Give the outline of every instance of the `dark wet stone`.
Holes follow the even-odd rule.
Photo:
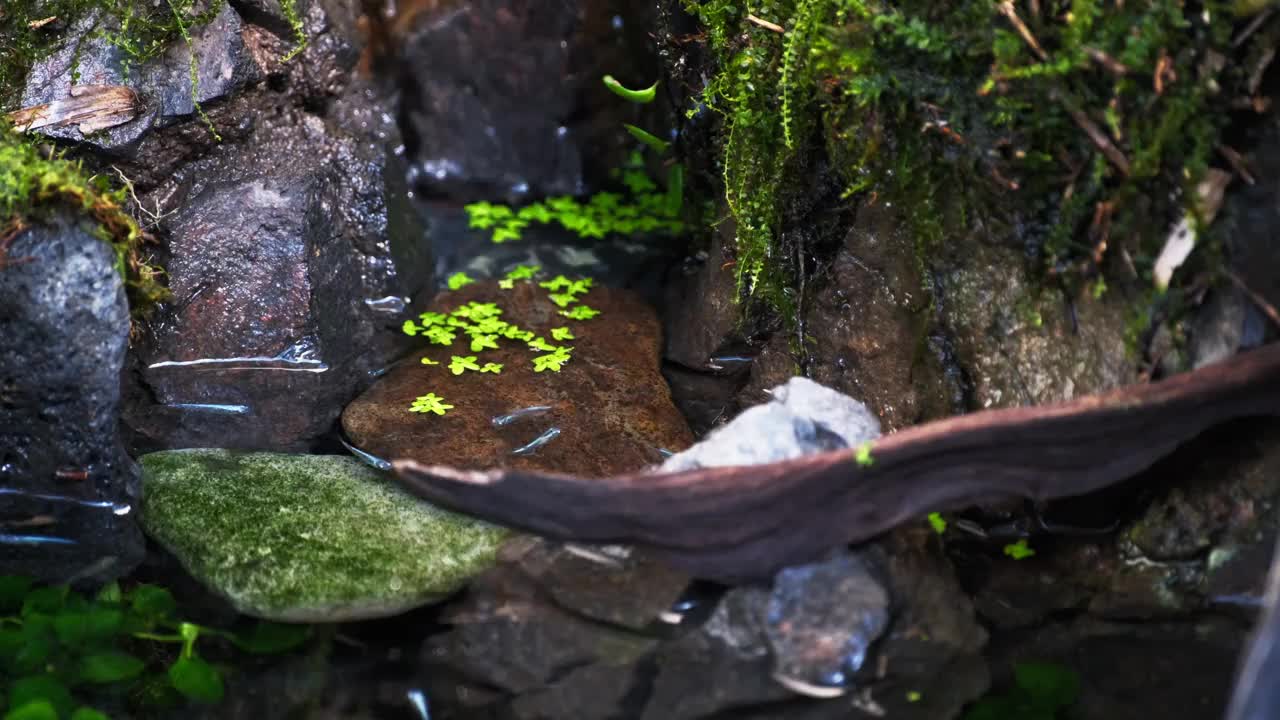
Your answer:
[[[1225,201],[1220,222],[1227,230],[1224,234],[1225,246],[1230,263],[1246,286],[1274,307],[1280,307],[1280,249],[1271,230],[1280,224],[1280,148],[1280,121],[1273,112],[1262,126],[1257,145],[1247,158],[1251,171],[1258,180],[1254,185],[1236,181],[1230,188]]]
[[[658,367],[660,328],[654,313],[629,292],[598,286],[581,298],[602,315],[586,322],[567,320],[547,298],[548,291],[524,280],[506,292],[493,283],[476,283],[435,296],[429,310],[447,313],[470,302],[494,302],[505,311],[500,318],[549,340],[552,327],[569,326],[577,338],[558,343],[573,346],[572,360],[559,372],[534,373],[532,359],[536,355],[521,341],[500,339],[498,349],[470,352],[467,335],[459,333],[450,347],[429,344],[421,337],[415,341],[423,348],[398,365],[343,411],[343,426],[352,444],[377,456],[468,468],[521,467],[600,477],[654,465],[662,461],[661,449],[680,451],[691,443],[690,432],[672,403]],[[447,367],[452,356],[476,356],[480,364],[497,363],[504,367],[499,374],[474,372],[453,375]],[[445,415],[408,412],[416,397],[433,392],[455,407]],[[554,439],[520,454],[514,452],[554,430]],[[441,364],[427,367],[419,361],[425,356]],[[495,424],[495,418],[510,416],[509,421]],[[546,409],[519,413],[528,407]]]
[[[681,720],[714,716],[718,713],[786,699],[791,693],[772,679],[773,665],[762,626],[768,602],[768,589],[753,587],[733,589],[725,596],[711,618],[700,628],[662,646],[653,657],[657,670],[642,716],[643,720]]]
[[[987,553],[966,553],[965,574],[980,579],[973,599],[987,622],[1002,629],[1033,626],[1062,611],[1087,612],[1107,619],[1132,620],[1188,618],[1207,606],[1236,614],[1250,615],[1259,606],[1277,526],[1272,510],[1280,499],[1280,436],[1273,421],[1240,421],[1208,432],[1133,481],[1134,486],[1160,489],[1138,514],[1115,534],[1091,540],[1065,538],[1060,542],[1031,539],[1038,555],[1018,561],[1001,555],[998,544]]]
[[[1022,661],[1046,662],[1064,665],[1080,675],[1080,695],[1067,712],[1072,717],[1104,720],[1143,720],[1155,717],[1173,720],[1197,720],[1222,717],[1237,663],[1236,656],[1246,631],[1236,622],[1211,617],[1195,622],[1112,623],[1085,616],[1065,622],[1055,622],[993,648],[993,684],[997,691],[1010,685],[1012,664]]]
[[[880,204],[860,207],[855,220],[825,275],[811,279],[811,285],[817,288],[806,307],[805,322],[811,341],[809,360],[810,377],[865,402],[880,417],[889,431],[950,414],[939,379],[942,374],[930,354],[921,352],[921,340],[929,326],[930,295],[921,282],[915,237],[897,213]]]
[[[209,22],[191,29],[191,46],[183,41],[176,42],[162,55],[139,66],[128,67],[128,53],[92,32],[96,26],[114,27],[117,22],[96,12],[89,13],[70,31],[64,45],[36,63],[29,73],[21,104],[26,107],[69,97],[73,67],[79,74],[78,85],[124,85],[136,90],[145,112],[130,122],[87,137],[75,125],[40,131],[51,137],[84,142],[98,149],[121,152],[155,127],[163,127],[195,112],[195,102],[211,103],[226,99],[245,86],[262,78],[264,73],[247,47],[244,34],[248,31],[230,5],[223,5],[222,10]],[[192,51],[195,55],[196,86],[193,92],[191,72]]]
[[[564,0],[533,5],[502,0],[473,0],[437,11],[420,13],[401,37],[401,66],[411,68],[430,68],[430,72],[413,72],[405,88],[402,126],[416,173],[415,184],[425,198],[498,199],[514,202],[527,197],[579,193],[583,184],[582,157],[567,122],[573,110],[579,79],[569,76],[570,44],[580,20],[581,4]]]
[[[668,282],[667,313],[664,318],[667,341],[664,357],[691,370],[711,370],[711,359],[719,349],[731,343],[735,336],[742,308],[737,302],[737,291],[730,256],[725,246],[724,237],[733,238],[732,229],[722,229],[715,237],[704,259],[676,269]],[[732,225],[732,221],[726,221],[725,226]]]
[[[587,556],[561,544],[525,537],[510,542],[504,552],[503,563],[492,572],[519,572],[535,583],[559,606],[586,618],[635,630],[643,630],[657,622],[662,614],[674,606],[690,582],[689,577],[632,550],[625,558],[609,562]]]
[[[408,297],[431,284],[429,255],[418,244],[420,230],[383,135],[394,130],[374,127],[357,134],[315,116],[284,107],[255,119],[254,131],[243,143],[223,146],[203,160],[187,165],[145,200],[160,202],[168,237],[166,269],[174,299],[159,311],[138,351],[140,388],[127,416],[143,447],[227,447],[280,450],[305,450],[330,431],[343,406],[398,352],[403,336],[398,333]],[[350,103],[371,102],[354,87]]]
[[[55,583],[75,578],[101,582],[129,572],[142,559],[142,537],[134,521],[140,491],[138,469],[126,454],[119,438],[120,376],[129,337],[129,311],[112,248],[91,235],[89,226],[64,218],[51,225],[36,225],[16,235],[8,249],[8,263],[0,262],[0,397],[0,559],[0,573],[26,574]]]
[[[450,608],[441,619],[452,628],[447,632],[431,637],[424,647],[423,662],[429,666],[444,667],[473,682],[509,693],[522,694],[539,690],[555,683],[573,669],[588,666],[625,667],[634,663],[657,643],[655,639],[581,619],[536,599],[530,590],[518,590],[508,585],[503,592],[472,590],[462,604]],[[492,579],[481,578],[478,582],[483,589]]]
[[[890,619],[890,596],[878,577],[879,573],[866,554],[837,551],[834,556],[820,563],[785,568],[776,575],[768,604],[764,627],[775,660],[773,677],[787,685],[843,692],[853,684],[853,678],[871,654],[871,647],[887,627]]]
[[[590,665],[568,671],[563,677],[546,686],[514,698],[509,706],[509,715],[517,720],[560,720],[566,718],[581,720],[605,720],[609,718],[627,717],[633,710],[629,697],[636,683],[635,668],[621,666]]]

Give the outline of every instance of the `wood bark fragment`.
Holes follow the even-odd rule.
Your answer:
[[[43,128],[76,125],[82,134],[89,135],[97,131],[117,126],[133,120],[139,114],[140,104],[136,92],[129,87],[108,85],[77,85],[70,88],[70,97],[21,109],[8,113],[8,118],[19,132],[26,132]]]
[[[835,451],[760,466],[712,468],[676,473],[639,473],[596,479],[520,471],[473,472],[396,460],[392,469],[411,492],[442,506],[555,539],[644,545],[696,577],[733,583],[769,578],[780,567],[811,561],[832,547],[866,540],[932,512],[959,509],[977,503],[1018,497],[1044,500],[1085,494],[1132,477],[1209,427],[1234,418],[1280,414],[1280,342],[1160,382],[1135,385],[1057,405],[984,411],[917,426],[881,438],[871,446],[872,465],[860,466],[851,450]]]

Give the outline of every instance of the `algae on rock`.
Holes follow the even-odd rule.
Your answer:
[[[213,449],[159,451],[142,457],[144,493],[142,523],[146,532],[175,555],[197,580],[228,598],[237,609],[249,615],[284,621],[337,621],[389,616],[445,598],[494,562],[498,547],[508,531],[435,508],[406,493],[385,476],[350,457],[244,453]]]

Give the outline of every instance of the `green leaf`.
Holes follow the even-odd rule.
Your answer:
[[[169,669],[167,674],[174,688],[191,700],[212,704],[219,702],[224,694],[223,680],[218,670],[199,657],[180,657]]]
[[[58,712],[52,704],[45,700],[36,700],[17,707],[5,714],[3,720],[58,720]]]
[[[632,90],[625,87],[610,75],[604,75],[603,80],[606,87],[619,96],[629,101],[642,104],[646,104],[652,102],[656,96],[657,82],[647,88],[640,90]]]
[[[34,614],[40,614],[53,615],[64,606],[69,590],[65,585],[39,588],[31,591],[27,594],[23,603],[21,614],[25,617]]]
[[[660,153],[664,153],[670,148],[670,143],[659,138],[641,128],[634,125],[624,123],[624,128],[636,139]]]
[[[259,621],[250,631],[234,636],[231,641],[244,651],[256,654],[272,654],[284,652],[294,648],[306,641],[312,634],[312,626]]]
[[[51,675],[41,674],[15,680],[10,686],[9,699],[11,707],[20,709],[29,704],[42,701],[49,704],[60,715],[69,713],[74,703],[69,689],[60,681]]]
[[[1015,684],[1033,698],[1036,704],[1055,710],[1066,707],[1075,702],[1079,694],[1080,682],[1078,674],[1071,669],[1060,664],[1040,662],[1025,662],[1014,665]]]
[[[24,599],[33,584],[33,580],[27,577],[10,575],[0,575],[0,614],[7,614],[16,611],[22,607]]]
[[[154,585],[142,584],[133,589],[130,594],[130,606],[135,613],[149,622],[153,622],[170,618],[176,611],[178,606],[176,601],[167,589]]]
[[[97,602],[108,604],[118,604],[122,601],[123,595],[118,582],[113,581],[100,589],[95,598]]]
[[[83,706],[76,709],[71,715],[70,720],[110,720],[107,715],[95,709]]]
[[[136,657],[125,652],[114,650],[108,650],[87,655],[80,660],[80,677],[87,682],[96,683],[111,683],[133,678],[140,674],[145,667],[145,663]]]
[[[11,669],[17,673],[31,673],[42,669],[53,650],[55,643],[48,633],[39,624],[33,625],[29,623],[22,628],[22,643],[10,663]]]

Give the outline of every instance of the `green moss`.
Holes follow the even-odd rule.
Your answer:
[[[1251,60],[1271,41],[1274,21],[1237,49],[1230,45],[1234,17],[1225,2],[1188,6],[1176,0],[1115,4],[1084,0],[1046,5],[1039,16],[1019,16],[1028,37],[990,1],[761,0],[748,5],[727,0],[686,1],[686,8],[703,22],[716,70],[703,92],[703,101],[723,116],[724,197],[737,222],[737,269],[742,293],[784,298],[790,280],[779,247],[791,187],[802,187],[817,158],[825,158],[847,188],[846,197],[863,202],[893,203],[910,223],[922,258],[927,258],[958,231],[976,227],[1023,242],[1036,269],[1084,284],[1106,271],[1121,247],[1141,275],[1146,277],[1171,224],[1188,211],[1187,193],[1202,177],[1230,117],[1224,108],[1244,91]],[[782,26],[786,33],[777,33],[748,15]]]
[[[405,610],[446,596],[491,563],[507,531],[441,510],[415,499],[383,475],[350,457],[243,453],[220,450],[176,450],[142,456],[144,475],[143,526],[149,534],[178,556],[194,576],[227,596],[242,612],[280,620],[330,620],[340,617],[369,617]]]
[[[143,235],[137,223],[124,209],[125,196],[122,190],[112,189],[104,176],[89,176],[78,162],[39,148],[0,120],[0,222],[12,228],[49,219],[61,212],[69,211],[84,216],[94,223],[96,235],[114,248],[117,269],[124,279],[134,313],[144,311],[168,293],[158,280],[159,272],[145,263],[142,254]]]

